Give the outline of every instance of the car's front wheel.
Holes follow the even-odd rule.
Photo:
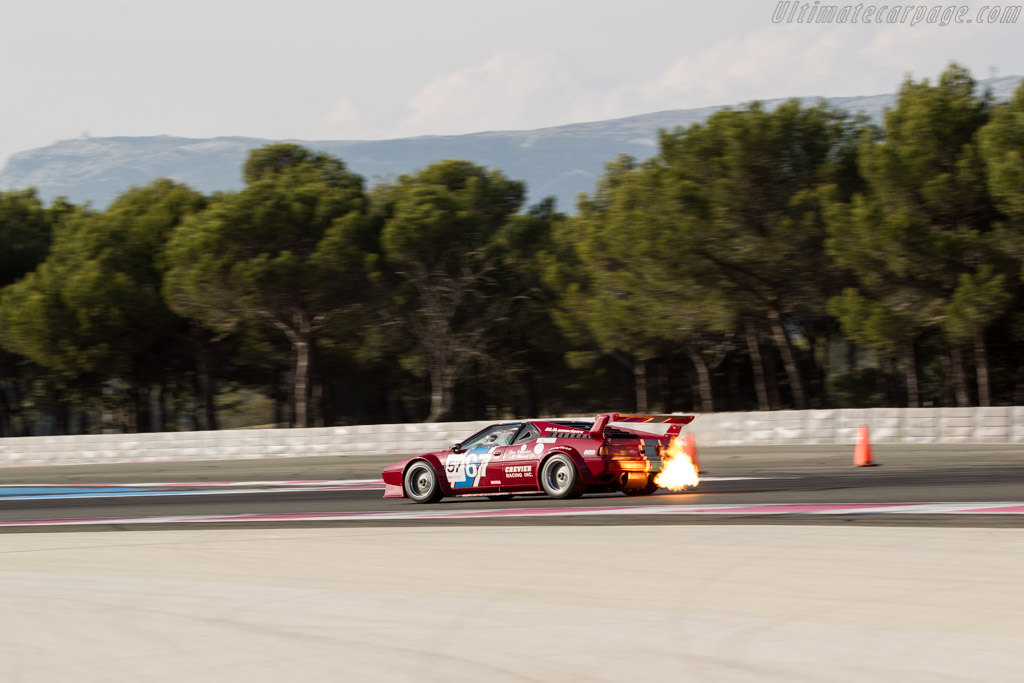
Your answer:
[[[556,454],[549,457],[542,466],[540,474],[541,485],[545,492],[553,498],[563,499],[580,497],[586,488],[573,462],[568,456],[561,454]]]
[[[407,497],[418,503],[435,503],[443,497],[435,470],[426,462],[421,460],[413,463],[407,468],[404,479],[404,490]]]

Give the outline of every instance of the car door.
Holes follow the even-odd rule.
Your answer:
[[[537,439],[540,435],[540,429],[532,423],[525,423],[515,436],[514,440],[504,451],[502,463],[503,467],[503,491],[521,491],[537,489],[537,475],[536,468],[539,457],[535,450],[538,444]]]
[[[520,427],[520,423],[510,423],[491,427],[475,435],[447,455],[445,461],[445,474],[454,493],[481,493],[492,492],[502,487],[502,472],[501,463],[504,457],[504,450]]]

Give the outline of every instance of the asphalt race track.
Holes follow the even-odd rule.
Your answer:
[[[552,500],[538,494],[493,502],[483,497],[447,498],[437,505],[416,505],[404,499],[383,499],[379,472],[393,457],[332,457],[0,469],[0,532],[126,529],[143,530],[196,527],[264,528],[285,527],[419,525],[510,525],[747,524],[757,523],[991,527],[1024,527],[1024,447],[1003,445],[875,446],[876,467],[852,467],[852,446],[828,446],[701,449],[702,484],[679,494],[664,490],[645,498],[614,494],[592,495],[573,501]]]

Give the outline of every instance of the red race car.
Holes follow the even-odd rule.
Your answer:
[[[662,469],[663,458],[682,426],[692,421],[693,416],[632,415],[612,413],[599,415],[593,420],[541,420],[499,423],[486,428],[445,451],[426,453],[394,463],[384,470],[385,497],[406,497],[420,503],[433,503],[445,496],[472,495],[506,498],[511,494],[543,492],[554,498],[575,498],[587,492],[621,491],[627,495],[649,495],[659,488],[653,479]]]

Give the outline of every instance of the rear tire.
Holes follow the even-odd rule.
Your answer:
[[[405,495],[417,503],[435,503],[443,497],[443,493],[440,488],[436,472],[432,466],[425,461],[420,460],[412,463],[406,470],[403,482]]]
[[[621,490],[626,496],[646,496],[651,495],[657,491],[660,487],[655,482],[655,476],[653,475],[648,478],[647,483],[642,488],[626,489]]]
[[[540,476],[541,486],[550,497],[558,499],[578,498],[584,493],[586,486],[582,481],[578,471],[570,458],[562,454],[556,454],[549,457],[541,467]]]

